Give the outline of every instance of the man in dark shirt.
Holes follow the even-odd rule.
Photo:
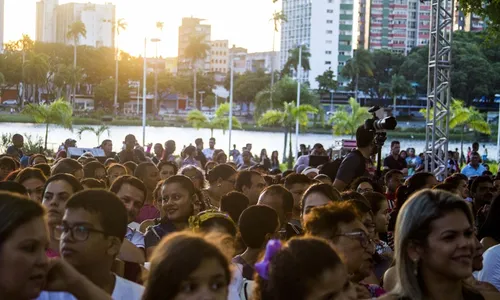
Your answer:
[[[398,141],[392,141],[391,144],[391,154],[387,157],[384,160],[384,170],[398,170],[402,172],[405,176],[408,174],[407,164],[406,160],[401,157],[400,156],[400,142]]]
[[[374,142],[375,133],[364,128],[363,124],[356,130],[356,139],[357,149],[348,154],[342,162],[339,168],[333,185],[337,190],[341,192],[348,188],[351,183],[357,178],[363,176],[373,177],[375,169],[370,158],[373,155],[377,153],[377,148]]]
[[[120,152],[119,156],[120,162],[121,164],[125,163],[129,161],[136,162],[134,163],[139,164],[142,162],[146,161],[145,155],[142,151],[138,149],[134,149],[137,142],[137,141],[134,135],[130,134],[125,137],[125,149]]]
[[[197,138],[195,141],[196,148],[197,150],[197,154],[195,157],[195,159],[199,161],[201,164],[202,168],[205,168],[205,166],[207,162],[207,160],[205,156],[202,151],[203,151],[204,143],[202,139],[203,138]]]
[[[19,158],[19,159],[23,157],[23,152],[21,149],[24,145],[24,139],[22,135],[18,134],[14,134],[12,138],[12,145],[8,147],[7,151],[6,153],[10,156]]]

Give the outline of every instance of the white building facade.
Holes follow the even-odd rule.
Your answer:
[[[228,40],[215,40],[211,42],[210,59],[211,65],[210,70],[211,72],[222,73],[227,74],[230,65],[229,58],[229,44]]]
[[[5,14],[4,5],[4,0],[0,0],[0,54],[3,50],[4,40],[4,12]]]
[[[270,73],[274,71],[280,71],[280,52],[276,51],[267,51],[269,52],[264,52],[248,53],[246,57],[246,67],[247,71],[254,72],[260,69],[264,70],[266,73]]]
[[[329,69],[333,71],[340,85],[347,85],[348,81],[338,76],[341,69],[352,56],[359,32],[357,26],[357,16],[355,12],[357,8],[355,1],[351,0],[289,0],[283,2],[283,13],[287,16],[287,20],[282,26],[280,64],[282,70],[288,59],[290,50],[297,48],[300,44],[308,46],[311,55],[309,59],[311,71],[307,72],[301,71],[301,82],[308,81],[312,89],[319,88],[315,78]]]
[[[59,4],[59,0],[41,0],[36,3],[36,41],[53,43],[56,42],[56,9]]]

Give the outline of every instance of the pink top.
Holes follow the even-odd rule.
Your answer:
[[[56,258],[60,257],[60,254],[56,251],[52,249],[47,249],[46,252],[46,256],[49,258]]]
[[[144,204],[135,220],[135,222],[139,223],[139,224],[146,220],[155,219],[160,217],[160,213],[158,209],[153,205],[149,204]]]

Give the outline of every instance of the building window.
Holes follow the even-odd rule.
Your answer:
[[[340,50],[339,55],[344,56],[345,54],[345,52],[341,51]]]
[[[328,0],[328,3],[333,3],[333,0]]]
[[[333,9],[327,9],[327,13],[333,13]]]
[[[332,40],[326,40],[326,44],[332,44]]]
[[[326,34],[333,34],[333,31],[331,30],[326,30]]]
[[[326,20],[326,23],[329,24],[333,24],[333,20]]]
[[[325,54],[330,55],[332,54],[332,51],[325,51]]]
[[[325,65],[331,65],[331,61],[325,61]]]

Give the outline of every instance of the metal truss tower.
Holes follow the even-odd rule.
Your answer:
[[[429,47],[428,82],[426,128],[425,170],[434,174],[438,177],[444,178],[447,174],[447,164],[449,121],[449,109],[451,101],[450,89],[451,49],[453,26],[454,4],[454,0],[430,0],[431,6],[431,17]]]

